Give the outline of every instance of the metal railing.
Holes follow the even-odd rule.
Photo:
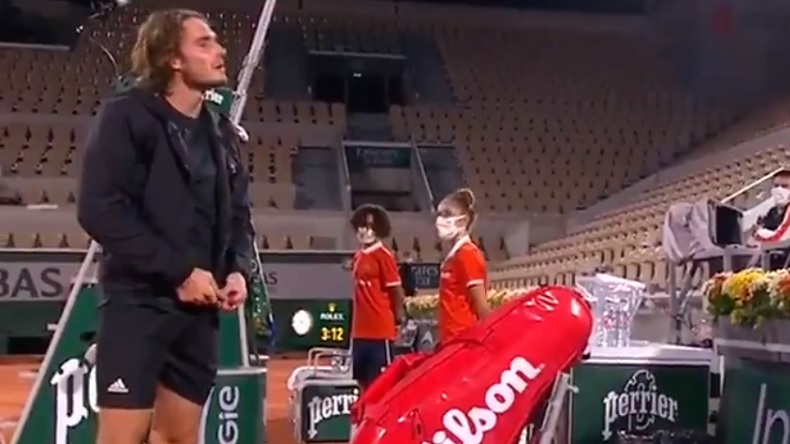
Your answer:
[[[346,153],[346,143],[341,139],[339,146],[338,159],[342,171],[341,180],[341,190],[343,210],[347,211],[351,211],[351,184],[350,173],[348,165],[348,159]]]
[[[427,175],[420,151],[419,152],[419,147],[412,138],[409,141],[412,147],[413,153],[413,157],[416,161],[417,173],[420,177],[424,191],[425,197],[427,200],[427,209],[432,212],[434,211],[436,205],[430,183],[427,178]]]

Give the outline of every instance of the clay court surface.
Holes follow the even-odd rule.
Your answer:
[[[38,368],[41,357],[0,357],[0,438],[0,444],[10,443],[14,428],[13,424],[18,421],[25,402],[34,382],[34,373]],[[268,363],[267,397],[266,402],[267,420],[266,429],[268,438],[267,442],[271,444],[296,444],[288,415],[289,401],[289,395],[286,388],[286,380],[294,368],[305,363],[305,358],[278,358],[272,357]]]

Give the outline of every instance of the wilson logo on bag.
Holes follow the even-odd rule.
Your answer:
[[[511,362],[510,367],[502,372],[499,382],[493,384],[487,389],[481,406],[474,407],[465,412],[459,409],[451,409],[443,415],[443,428],[434,433],[430,442],[425,442],[421,444],[480,444],[485,434],[496,427],[498,418],[512,408],[518,395],[524,392],[532,381],[542,372],[544,365],[536,366],[523,357],[516,357]]]

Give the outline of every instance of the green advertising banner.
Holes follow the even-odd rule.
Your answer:
[[[274,320],[277,333],[276,348],[280,351],[305,350],[315,347],[348,348],[350,343],[351,299],[306,299],[302,300],[280,299],[273,299],[272,304],[275,316]]]
[[[261,443],[265,440],[264,426],[265,422],[264,404],[260,401],[264,398],[265,391],[266,369],[262,368],[219,369],[215,386],[203,410],[201,425],[202,432],[200,444]]]
[[[373,168],[384,168],[407,169],[411,167],[411,148],[407,147],[384,147],[346,146],[346,155],[349,168],[351,172],[358,172]]]
[[[718,442],[725,444],[787,444],[790,440],[790,368],[788,364],[736,359],[727,359],[722,398],[716,437]]]
[[[350,417],[351,407],[357,399],[359,394],[358,385],[352,381],[322,380],[310,380],[305,382],[300,394],[300,424],[298,424],[302,442],[307,443],[330,442],[347,442],[350,438]]]
[[[708,418],[709,366],[673,365],[656,363],[636,364],[596,363],[583,363],[572,371],[573,384],[579,388],[579,393],[572,396],[569,420],[569,443],[574,444],[608,443],[615,442],[619,431],[641,434],[663,429],[707,429]]]

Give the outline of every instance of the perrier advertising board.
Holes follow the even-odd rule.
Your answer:
[[[570,444],[594,444],[615,442],[620,431],[641,435],[664,429],[706,429],[708,421],[709,376],[709,366],[653,363],[638,364],[598,363],[591,361],[580,365],[572,371],[573,383],[580,391],[571,397],[568,430]]]
[[[299,394],[300,423],[298,425],[301,442],[308,443],[331,442],[346,442],[350,439],[351,415],[351,407],[357,399],[359,394],[358,384],[351,380],[314,379],[306,381]]]

